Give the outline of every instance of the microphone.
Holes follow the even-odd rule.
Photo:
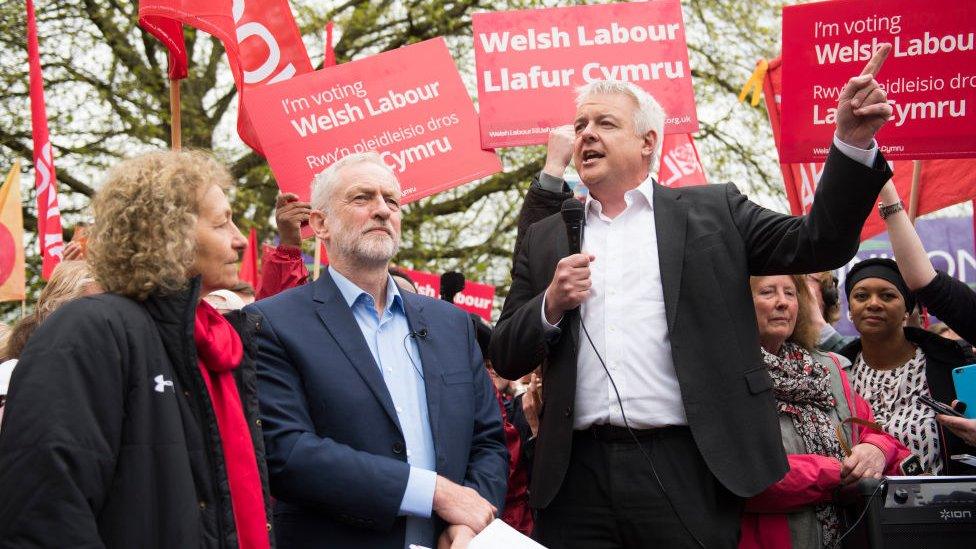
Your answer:
[[[462,273],[455,271],[450,271],[442,274],[440,278],[440,289],[441,299],[446,301],[452,303],[455,296],[465,289],[465,278]]]
[[[575,198],[569,198],[562,203],[561,208],[561,214],[566,227],[567,234],[569,245],[570,255],[581,253],[582,234],[584,223],[584,207],[581,201]]]
[[[409,336],[412,338],[424,340],[428,340],[428,331],[426,328],[422,328],[421,330],[409,332]]]

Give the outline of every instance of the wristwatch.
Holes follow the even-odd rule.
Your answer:
[[[878,203],[878,208],[879,214],[882,220],[886,220],[890,216],[897,212],[904,210],[904,205],[902,201],[899,201],[893,204],[886,205],[881,202]]]

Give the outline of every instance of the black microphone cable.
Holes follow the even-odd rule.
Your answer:
[[[579,316],[580,325],[592,350],[600,362],[612,386],[621,414],[625,427],[635,443],[643,458],[649,466],[657,483],[669,506],[687,533],[700,547],[705,548],[704,544],[691,530],[675,506],[658,473],[652,459],[648,455],[640,441],[631,427],[627,418],[619,391],[613,378],[603,358],[600,354],[592,340],[583,320],[580,307],[572,311]],[[578,220],[580,224],[578,231],[580,247],[581,248],[585,233],[585,215]],[[578,203],[577,199],[568,199],[562,206],[564,220],[569,224],[567,217],[568,202],[572,200]],[[569,237],[571,248],[575,243],[572,233]],[[581,209],[574,205],[574,209]]]
[[[864,508],[858,517],[854,522],[836,541],[833,547],[839,549],[844,539],[851,534],[864,518],[870,506],[880,490],[887,484],[887,479],[882,479],[878,484],[878,485],[866,499]]]
[[[598,350],[596,348],[588,332],[580,314],[580,325],[590,345],[600,362],[607,375],[615,394],[625,427],[639,450],[644,459],[650,467],[654,477],[661,491],[673,512],[688,534],[700,547],[705,548],[704,544],[690,529],[681,514],[679,514],[667,490],[666,490],[653,462],[633,430],[630,426],[625,413],[620,394],[615,382]]]

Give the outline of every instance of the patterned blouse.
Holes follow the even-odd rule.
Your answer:
[[[922,469],[928,473],[941,474],[943,470],[939,433],[934,411],[917,400],[921,394],[931,396],[925,373],[926,358],[919,347],[913,358],[898,368],[883,371],[870,368],[859,352],[852,370],[853,388],[871,405],[876,421],[890,434],[902,442],[912,453],[920,458]]]

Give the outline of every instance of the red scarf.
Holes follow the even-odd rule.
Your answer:
[[[266,549],[270,547],[262,487],[254,448],[238,391],[232,372],[241,362],[243,355],[242,343],[237,333],[228,321],[206,302],[201,300],[196,309],[194,335],[198,356],[198,364],[213,405],[223,449],[239,546],[243,549]]]

